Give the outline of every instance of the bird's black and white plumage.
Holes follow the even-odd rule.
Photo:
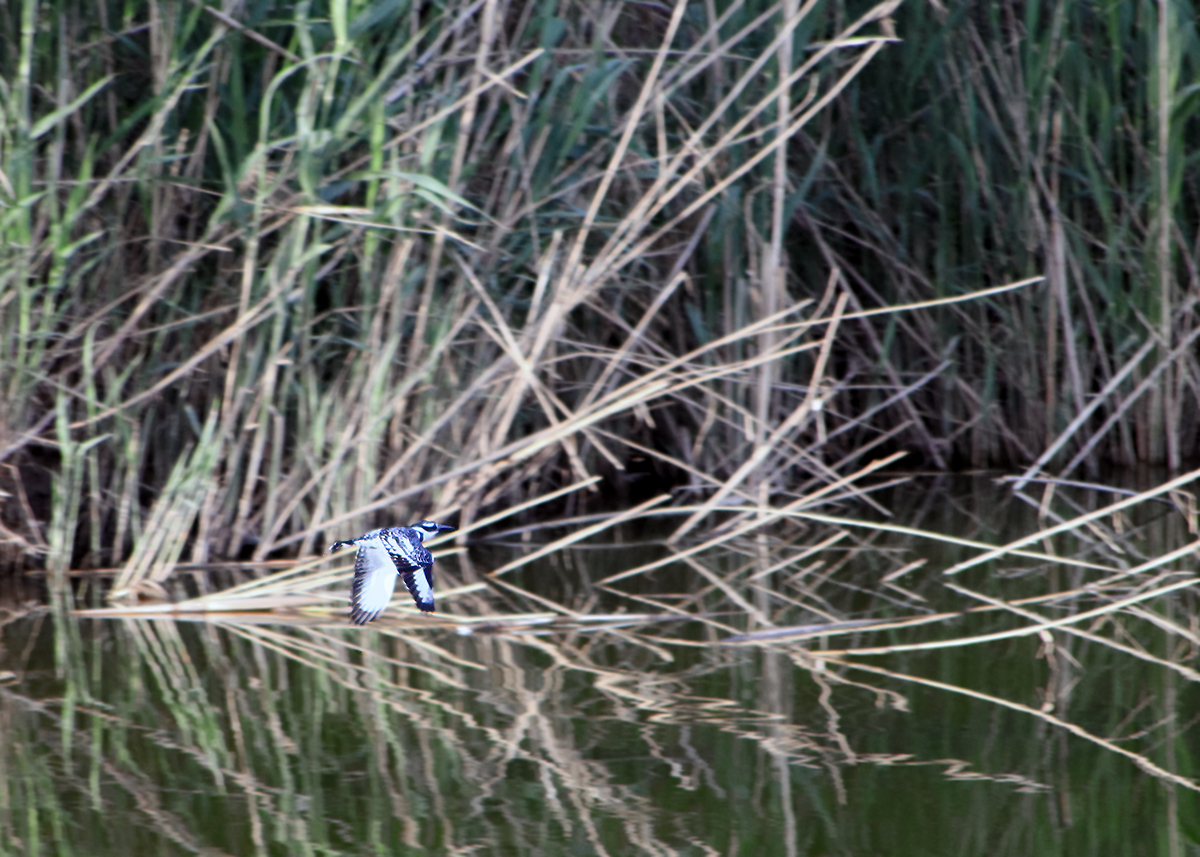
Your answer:
[[[403,579],[418,608],[425,612],[434,612],[434,600],[432,566],[435,560],[423,543],[444,531],[453,531],[453,527],[427,520],[423,520],[408,527],[395,527],[379,529],[350,540],[335,542],[330,548],[330,552],[354,545],[357,550],[351,597],[351,622],[362,625],[376,619],[391,601],[397,575]]]

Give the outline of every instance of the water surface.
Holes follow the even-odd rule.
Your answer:
[[[803,557],[822,533],[797,526],[770,534],[768,574],[752,580],[762,541],[741,543],[603,589],[593,583],[663,550],[645,543],[651,524],[603,544],[561,553],[512,575],[508,587],[490,588],[440,602],[448,616],[488,613],[497,621],[468,629],[404,613],[361,630],[322,616],[228,617],[219,621],[84,618],[38,610],[8,620],[0,638],[0,854],[475,854],[520,855],[1131,854],[1186,853],[1197,845],[1196,778],[1195,594],[1189,587],[1078,626],[1127,650],[1057,630],[962,646],[820,658],[821,651],[913,644],[1013,630],[1029,622],[1002,610],[932,624],[756,645],[722,645],[731,630],[760,630],[736,597],[777,625],[961,610],[978,603],[945,588],[942,570],[973,554],[969,549],[895,534],[861,533]],[[965,495],[914,492],[891,499],[914,526],[997,544],[1038,527],[1036,510],[984,485]],[[1184,517],[1165,507],[1150,509],[1095,538],[1052,543],[1061,554],[1130,566],[1192,540]],[[1010,558],[957,575],[951,582],[1008,601],[1083,585],[1102,576],[1086,568]],[[699,620],[520,625],[502,619],[543,608],[521,600],[520,588],[583,613],[668,613],[654,605],[727,614]],[[475,579],[520,552],[517,546],[491,545],[438,560],[440,588]],[[1151,584],[1141,577],[1121,592],[1032,607],[1050,619],[1088,610]],[[882,577],[921,558],[926,563],[885,586]],[[1071,503],[1102,505],[1110,500],[1075,493]],[[1195,557],[1154,572],[1194,570]]]

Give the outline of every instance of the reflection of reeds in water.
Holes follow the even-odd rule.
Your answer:
[[[911,506],[906,527],[801,522],[746,534],[733,525],[723,543],[700,552],[639,540],[633,548],[608,540],[603,551],[567,546],[519,569],[520,548],[445,557],[447,570],[472,562],[504,569],[505,588],[462,591],[440,622],[395,616],[366,630],[348,628],[342,615],[224,614],[201,623],[161,619],[86,621],[64,637],[69,650],[61,680],[50,676],[49,634],[34,646],[6,638],[6,663],[19,680],[3,692],[8,790],[17,807],[40,801],[37,828],[48,841],[56,817],[79,819],[76,802],[90,806],[83,829],[116,818],[180,848],[217,847],[233,854],[308,843],[334,850],[437,848],[488,853],[669,853],[687,848],[760,854],[804,853],[819,829],[854,851],[893,825],[902,831],[932,805],[1003,854],[1025,854],[1049,793],[1056,825],[1110,843],[1159,818],[1163,803],[1149,798],[1134,811],[1124,801],[1151,777],[1190,793],[1197,786],[1175,759],[1186,745],[1196,636],[1180,616],[1191,615],[1192,579],[1177,563],[1193,562],[1185,496],[1179,506],[1110,504],[1072,512],[1079,498],[1060,489],[1036,509],[1047,523],[978,570],[968,566],[998,543],[989,519],[958,539],[929,539],[946,492],[880,497]],[[650,548],[688,556],[630,576]],[[1021,511],[988,498],[974,514],[1012,517]],[[1106,783],[1125,814],[1114,816],[1094,781]],[[557,609],[538,614],[516,611],[549,602]],[[1064,512],[1087,523],[1065,528]],[[940,571],[962,568],[951,584]]]
[[[311,629],[280,630],[223,623],[185,628],[186,646],[173,621],[105,623],[96,642],[114,644],[122,651],[88,673],[69,718],[92,728],[71,728],[55,700],[46,705],[6,691],[8,765],[35,751],[43,758],[41,795],[9,789],[19,808],[40,802],[48,816],[73,817],[66,839],[108,854],[122,839],[101,848],[103,830],[137,830],[190,852],[213,847],[232,852],[307,844],[350,850],[398,845],[510,854],[508,847],[557,853],[572,841],[587,843],[584,853],[621,854],[632,848],[664,854],[686,842],[709,843],[715,831],[689,829],[700,816],[667,823],[646,778],[703,797],[703,813],[714,813],[750,784],[738,780],[753,772],[787,782],[791,765],[835,770],[845,762],[846,741],[788,721],[785,681],[766,682],[756,695],[758,707],[689,691],[711,668],[674,677],[656,676],[634,645],[615,663],[596,664],[584,646],[568,640],[521,639],[494,634],[450,638],[438,646],[402,634],[375,635],[374,645]],[[751,763],[746,750],[735,750],[737,778],[712,751],[744,741],[762,747],[763,761]],[[54,830],[30,830],[19,817],[15,827],[27,841]],[[881,765],[906,764],[905,759],[879,757]],[[65,745],[41,735],[70,734]],[[69,811],[82,798],[88,812]]]

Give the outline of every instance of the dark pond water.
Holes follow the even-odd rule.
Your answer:
[[[1069,626],[929,650],[905,646],[1019,630],[1032,622],[1004,609],[919,625],[768,644],[721,645],[728,631],[749,628],[745,610],[704,620],[519,626],[502,619],[469,629],[404,613],[364,631],[321,618],[99,619],[34,611],[4,623],[0,647],[0,854],[140,855],[145,854],[864,855],[1195,854],[1200,837],[1197,777],[1196,592],[1185,586]],[[566,551],[512,575],[508,583],[577,610],[665,612],[617,592],[713,613],[741,598],[777,625],[961,611],[981,603],[943,586],[946,581],[1007,601],[1069,590],[1105,576],[1095,569],[1009,557],[946,579],[941,571],[978,551],[901,534],[855,533],[817,553],[803,554],[829,533],[799,527],[771,534],[767,575],[744,569],[755,545],[710,552],[606,589],[592,583],[662,552],[626,532],[609,545]],[[1038,529],[1037,510],[983,484],[955,497],[943,486],[891,498],[910,526],[996,544]],[[1127,569],[1195,540],[1182,514],[1162,503],[1080,535],[1029,548]],[[1194,554],[1110,589],[1028,607],[1046,620],[1084,613],[1181,581],[1196,568]],[[442,602],[445,614],[509,616],[534,609],[510,589],[488,589]],[[493,545],[439,560],[439,586],[448,587],[518,555],[518,548]],[[896,651],[819,657],[822,651],[882,646]],[[1069,502],[1094,509],[1113,500],[1075,492]],[[886,586],[882,577],[922,558],[924,563]]]

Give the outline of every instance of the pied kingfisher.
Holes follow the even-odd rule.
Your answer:
[[[408,527],[394,527],[375,530],[350,540],[334,542],[329,552],[356,545],[357,551],[351,597],[351,622],[362,625],[376,619],[388,605],[392,597],[397,575],[402,577],[418,608],[425,612],[434,612],[434,600],[432,567],[434,559],[423,543],[443,531],[453,531],[454,527],[423,519]]]

